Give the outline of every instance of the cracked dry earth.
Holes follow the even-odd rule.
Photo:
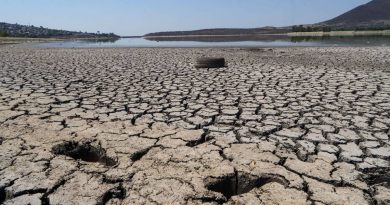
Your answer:
[[[28,49],[1,47],[0,52],[0,203],[7,204],[241,204],[390,204],[390,146],[389,139],[390,117],[390,47],[364,48],[289,48],[267,49]],[[194,69],[193,59],[202,55],[227,57],[228,67],[216,69]]]

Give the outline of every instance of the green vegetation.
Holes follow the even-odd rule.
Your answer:
[[[368,41],[378,39],[386,39],[390,40],[390,36],[369,36],[371,35],[365,36],[336,36],[323,35],[321,36],[316,36],[312,35],[314,36],[291,36],[291,42],[295,42],[295,43],[299,42],[322,41],[327,41],[325,40],[337,42],[338,41],[351,41],[355,40],[360,41]]]
[[[9,36],[7,32],[4,31],[0,31],[0,37],[8,37]]]
[[[305,27],[302,25],[298,26],[293,26],[292,28],[292,32],[331,32],[333,28],[325,26],[323,27],[313,27],[309,26]]]
[[[322,32],[341,31],[379,31],[390,30],[390,26],[368,27],[364,27],[346,28],[332,28],[328,26],[306,26],[300,25],[298,26],[293,26],[292,28],[292,32]]]
[[[390,26],[384,26],[382,27],[361,27],[351,28],[353,29],[349,28],[340,28],[334,30],[336,31],[379,31],[390,30]]]

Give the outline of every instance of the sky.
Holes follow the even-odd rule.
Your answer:
[[[75,31],[100,32],[112,32],[122,36],[141,35],[152,32],[164,31],[191,30],[210,28],[248,28],[268,26],[284,26],[315,23],[333,18],[359,5],[369,2],[371,0],[0,0],[0,22],[15,23],[26,25],[44,26],[49,28]]]

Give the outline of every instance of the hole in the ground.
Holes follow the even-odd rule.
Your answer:
[[[113,166],[117,163],[116,160],[107,156],[105,151],[103,148],[94,146],[88,143],[82,144],[72,141],[71,142],[67,142],[54,146],[52,150],[54,154],[61,155],[65,155],[73,158],[77,160],[81,159],[80,160],[88,162],[98,162],[103,164],[107,166]]]
[[[235,176],[227,176],[207,186],[207,190],[208,189],[212,191],[221,193],[225,196],[228,201],[232,196],[237,195],[237,190],[236,186],[237,184],[236,180],[237,180]]]
[[[149,149],[145,149],[134,153],[130,156],[130,158],[133,162],[136,161],[140,160],[143,156],[147,154],[151,148],[147,148]]]
[[[264,176],[260,177],[251,175],[246,173],[237,173],[232,176],[226,176],[215,181],[210,183],[207,187],[207,189],[216,192],[223,194],[227,200],[234,196],[244,194],[249,192],[253,189],[261,187],[266,184],[273,182],[276,182],[285,185],[288,183],[284,180],[276,176]]]

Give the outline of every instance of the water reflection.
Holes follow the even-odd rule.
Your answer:
[[[190,36],[186,37],[182,36],[183,37],[149,37],[145,38],[146,40],[158,42],[165,41],[184,41],[203,42],[232,42],[253,41],[259,41],[270,42],[280,40],[286,40],[290,39],[290,37],[285,35],[246,35],[244,36]]]
[[[307,36],[303,37],[292,37],[290,38],[291,42],[296,42],[313,41],[322,41],[329,40],[332,38],[329,36]]]
[[[180,37],[148,38],[131,38],[109,39],[93,39],[85,40],[65,41],[44,43],[33,45],[34,47],[55,48],[93,48],[116,47],[296,47],[300,46],[309,47],[344,46],[390,46],[390,36],[384,37],[386,36],[359,36],[353,37],[349,36],[341,37],[322,36],[306,37],[290,37],[286,35],[258,35],[256,36],[224,36]]]
[[[98,39],[86,39],[80,40],[85,42],[88,43],[114,43],[119,40],[121,39],[119,38],[114,38],[100,39],[96,38]]]
[[[382,43],[390,44],[390,36],[327,36],[304,36],[292,37],[285,35],[260,35],[256,36],[205,36],[183,37],[150,37],[146,38],[146,40],[158,42],[179,42],[183,41],[204,42],[243,42],[247,41],[260,42],[289,42],[293,43],[312,42],[322,44],[349,44],[353,45],[362,44],[367,44],[367,42],[372,42],[375,44],[384,44]]]

